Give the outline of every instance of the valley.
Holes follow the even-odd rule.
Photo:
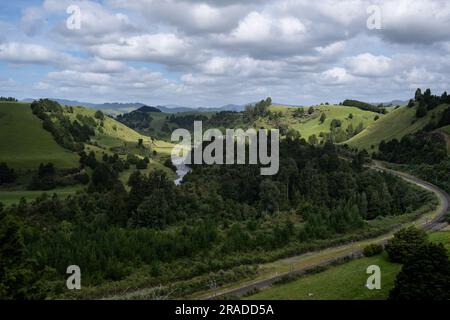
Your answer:
[[[425,179],[431,173],[416,165],[425,161],[434,166],[443,166],[448,155],[446,132],[448,103],[439,104],[424,116],[416,117],[417,107],[402,106],[381,112],[364,110],[359,107],[327,104],[305,107],[274,105],[269,97],[241,112],[214,112],[164,113],[150,106],[116,117],[86,107],[66,106],[44,99],[29,104],[9,102],[1,104],[0,120],[11,138],[2,140],[2,150],[12,150],[0,154],[5,182],[0,188],[0,201],[8,214],[17,216],[26,231],[26,254],[37,259],[38,266],[52,266],[52,274],[46,282],[52,287],[50,298],[89,299],[152,299],[157,297],[202,299],[226,296],[262,299],[307,298],[328,299],[334,297],[358,299],[386,298],[400,267],[389,263],[384,255],[349,261],[361,255],[364,248],[373,244],[384,243],[400,230],[411,225],[435,231],[445,227],[443,221],[448,210],[448,194],[425,181],[398,172],[407,171]],[[192,132],[194,121],[203,121],[204,128],[277,128],[280,133],[280,170],[274,177],[259,176],[259,165],[236,165],[226,166],[198,164],[189,167],[171,162],[170,155],[175,145],[167,134],[181,127]],[[344,294],[335,288],[366,261],[376,261],[389,270],[386,290],[369,295],[356,288]],[[85,278],[85,290],[65,294],[60,288],[66,260],[78,260],[89,271]],[[397,154],[404,146],[410,152],[426,146],[422,141],[433,141],[434,149],[427,158],[401,157]],[[276,284],[293,276],[292,289],[304,278],[326,291],[315,292],[310,286],[291,294],[291,288]],[[392,161],[387,168],[377,166],[379,159]],[[302,275],[320,267],[326,270],[315,275]],[[328,277],[335,279],[328,287],[321,284]],[[448,191],[444,179],[436,184]],[[435,132],[441,132],[441,138],[433,138]],[[116,294],[127,287],[127,293]]]

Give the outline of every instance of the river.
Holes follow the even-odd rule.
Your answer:
[[[182,183],[183,179],[192,169],[184,163],[184,158],[182,157],[178,157],[174,159],[172,159],[172,163],[176,168],[177,179],[173,180],[176,185],[180,185]]]

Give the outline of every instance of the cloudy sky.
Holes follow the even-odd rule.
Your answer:
[[[348,97],[374,102],[411,98],[416,87],[429,87],[438,93],[450,88],[450,1],[442,0],[239,0],[112,0],[94,1],[40,0],[2,1],[0,9],[0,94],[23,98],[51,97],[93,102],[142,102],[153,105],[174,104],[189,106],[218,106],[230,103],[242,104],[271,96],[276,102],[304,105],[326,102],[339,102]]]

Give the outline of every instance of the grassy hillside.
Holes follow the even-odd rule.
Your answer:
[[[388,141],[395,138],[400,139],[405,135],[417,132],[430,122],[433,117],[437,117],[448,106],[442,105],[427,113],[429,114],[422,118],[416,118],[416,108],[401,107],[384,116],[372,124],[365,130],[348,141],[346,143],[352,147],[360,149],[365,149],[369,151],[375,151],[377,147],[382,140]]]
[[[12,167],[19,169],[34,169],[41,163],[48,162],[52,162],[57,166],[61,168],[69,168],[78,166],[78,156],[70,151],[66,150],[58,145],[50,134],[42,128],[42,121],[33,115],[29,104],[21,103],[10,103],[0,102],[0,162],[5,162]]]
[[[387,299],[389,291],[393,288],[396,276],[401,269],[401,265],[388,262],[386,253],[382,254],[374,257],[357,259],[338,266],[332,267],[321,273],[305,276],[299,279],[289,283],[271,287],[247,298],[251,300],[255,299],[270,300],[280,299],[287,300],[355,300],[378,299]],[[371,265],[378,265],[382,271],[381,290],[368,290],[365,286],[367,279],[366,268]],[[450,251],[450,231],[443,231],[430,234],[429,237],[431,241],[444,244],[446,248]]]
[[[314,107],[315,113],[310,117],[303,119],[298,119],[293,116],[298,107],[290,107],[278,105],[274,105],[269,108],[270,111],[275,112],[279,112],[283,115],[279,123],[288,125],[289,128],[292,128],[300,132],[303,138],[307,139],[314,134],[318,137],[321,132],[326,133],[330,133],[330,125],[333,119],[340,120],[342,123],[342,127],[344,130],[351,124],[355,129],[360,123],[365,128],[374,122],[375,115],[382,116],[377,113],[362,110],[355,107],[339,106],[340,105],[320,106]],[[256,121],[256,127],[270,127],[271,124],[265,119]],[[326,120],[322,123],[319,121],[322,113],[326,114]],[[302,108],[307,112],[308,108]],[[351,114],[353,118],[348,117]]]
[[[245,118],[244,113],[239,113],[219,114],[211,112],[188,112],[174,114],[179,119],[185,118],[184,124],[187,129],[192,128],[193,116],[206,117],[208,121],[204,121],[203,126],[204,130],[211,128],[218,128],[222,129],[233,128],[276,128],[285,127],[299,131],[302,137],[307,139],[314,134],[318,137],[321,133],[326,134],[331,131],[330,126],[333,119],[340,120],[342,124],[342,129],[346,130],[350,124],[355,129],[360,126],[363,129],[372,123],[377,115],[382,116],[378,113],[369,111],[365,111],[355,107],[351,107],[335,105],[324,105],[314,107],[315,111],[313,114],[308,114],[309,107],[302,107],[306,114],[302,117],[296,116],[295,112],[300,108],[280,105],[273,105],[268,109],[270,113],[266,115],[257,117],[249,122]],[[177,123],[169,121],[170,113],[162,113],[150,112],[151,122],[144,128],[135,128],[144,134],[159,137],[164,140],[168,140],[172,131],[178,127]],[[132,119],[133,113],[125,116],[119,120],[131,126],[136,119]],[[319,120],[322,114],[326,114],[326,119],[323,123]],[[147,116],[142,113],[142,117]]]
[[[20,174],[16,185],[3,188],[0,192],[0,201],[7,205],[19,202],[22,197],[29,201],[41,195],[43,191],[28,191],[26,188],[32,175],[32,171],[36,170],[40,163],[52,162],[57,169],[74,168],[79,167],[79,156],[74,152],[65,149],[56,143],[52,135],[42,127],[42,121],[33,114],[29,104],[15,103],[7,103],[1,102],[0,107],[0,162],[5,162],[11,167],[15,168]],[[106,116],[103,120],[95,119],[95,110],[78,107],[72,108],[64,108],[64,115],[72,121],[76,120],[80,115],[87,117],[96,122],[95,135],[85,145],[85,152],[95,151],[97,159],[101,160],[103,154],[118,154],[124,158],[129,154],[142,158],[146,156],[151,159],[146,172],[157,169],[163,170],[175,180],[175,173],[162,164],[170,155],[173,145],[163,141],[159,141],[140,134],[111,118]],[[62,197],[82,189],[81,185],[49,190],[48,194],[58,193]],[[130,174],[136,169],[133,164],[130,169],[121,173],[120,179],[126,183]],[[138,147],[138,139],[143,140],[143,147]]]

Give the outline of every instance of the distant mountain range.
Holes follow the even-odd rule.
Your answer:
[[[399,106],[407,105],[409,101],[410,100],[393,100],[389,102],[373,103],[371,103],[372,105],[377,106],[381,104],[384,106],[394,106],[401,105]]]
[[[118,114],[130,112],[132,111],[149,105],[142,103],[138,102],[132,103],[108,103],[98,104],[86,102],[82,102],[74,100],[60,99],[55,99],[51,99],[63,105],[72,106],[83,106],[94,109],[102,110],[108,113],[116,115]],[[212,107],[210,108],[206,107],[192,108],[179,105],[174,105],[156,106],[156,108],[165,113],[172,113],[191,112],[195,111],[200,112],[211,112],[230,111],[234,111],[239,112],[245,110],[245,105],[230,104],[220,107]],[[25,99],[21,102],[32,102],[36,99]]]

